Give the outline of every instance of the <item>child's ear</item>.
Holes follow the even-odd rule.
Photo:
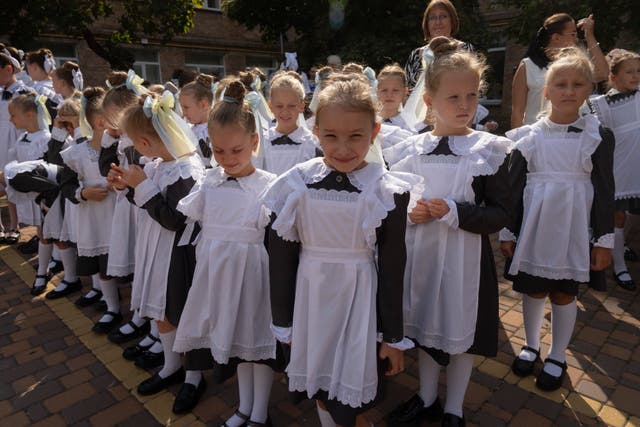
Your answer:
[[[372,139],[371,144],[373,144],[373,142],[375,139],[381,128],[381,123],[376,122],[372,133]]]
[[[430,96],[425,92],[423,95],[423,99],[427,107],[431,108],[432,106],[432,100]]]
[[[258,147],[259,141],[259,136],[257,132],[252,135],[252,140],[251,144],[252,148],[252,152],[256,152]]]

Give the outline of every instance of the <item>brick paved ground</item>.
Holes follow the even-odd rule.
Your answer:
[[[28,259],[14,248],[0,246],[0,426],[43,425],[115,425],[150,426],[165,424],[174,426],[203,425],[218,426],[236,410],[237,394],[235,379],[221,385],[211,385],[194,413],[180,418],[172,416],[170,408],[178,386],[161,395],[143,398],[131,391],[148,374],[120,357],[122,349],[90,331],[91,324],[100,316],[93,308],[79,310],[71,303],[77,296],[52,302],[29,296],[29,286],[33,279],[35,258]],[[585,292],[580,296],[578,320],[568,359],[568,377],[562,389],[553,393],[543,393],[535,389],[532,378],[520,379],[510,373],[509,366],[524,337],[519,295],[510,290],[509,282],[500,283],[500,310],[502,325],[500,332],[500,350],[497,358],[488,360],[478,358],[466,399],[465,412],[469,425],[492,426],[610,425],[615,426],[640,426],[640,299],[637,293],[624,292],[611,285],[608,293]],[[295,406],[289,403],[282,377],[278,377],[272,393],[270,414],[275,426],[319,426],[313,404],[308,402]],[[386,399],[367,415],[378,426],[385,426],[383,416],[401,401],[411,396],[418,386],[415,352],[407,352],[407,370],[389,382]],[[548,310],[543,333],[543,357],[550,343]],[[632,275],[640,280],[640,264],[630,264]],[[122,288],[123,308],[128,306],[129,291]],[[498,256],[498,270],[502,269],[502,258]],[[24,241],[33,229],[23,234]]]

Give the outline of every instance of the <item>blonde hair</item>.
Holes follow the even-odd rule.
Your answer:
[[[79,71],[80,69],[78,65],[75,62],[67,61],[62,64],[62,66],[53,70],[53,74],[58,78],[64,81],[67,85],[73,89],[75,89],[73,78],[73,71]]]
[[[606,56],[607,61],[609,64],[610,69],[610,73],[614,75],[618,73],[621,64],[626,61],[631,60],[640,60],[640,54],[630,51],[623,49],[612,49]]]
[[[24,113],[28,112],[32,112],[37,114],[37,105],[35,101],[37,94],[31,92],[29,93],[22,94],[10,100],[9,104],[12,108],[17,109]]]
[[[301,101],[304,100],[305,94],[304,89],[299,76],[297,78],[293,76],[291,71],[287,71],[275,75],[271,81],[270,88],[270,99],[273,95],[274,91],[281,90],[288,90],[294,92],[298,97]]]
[[[88,122],[93,128],[93,123],[97,116],[102,113],[102,102],[105,94],[105,90],[101,87],[89,87],[83,91],[82,96],[86,99],[85,110],[85,114]]]
[[[213,93],[211,89],[213,84],[215,81],[214,77],[206,74],[199,74],[194,81],[188,83],[181,88],[180,93],[181,95],[184,94],[192,96],[198,101],[206,100],[210,105],[213,101]]]
[[[316,125],[318,127],[322,110],[327,107],[332,106],[338,106],[349,112],[363,112],[370,116],[373,127],[376,122],[376,106],[372,96],[368,80],[364,75],[355,73],[336,73],[331,76],[328,84],[320,93],[318,99],[318,104],[316,110]]]
[[[145,96],[137,98],[137,100],[134,104],[127,107],[123,113],[120,125],[123,131],[133,139],[143,136],[150,140],[160,143],[162,143],[160,136],[155,129],[151,118],[146,115],[143,108],[144,102],[147,97],[158,98],[158,96],[154,93],[150,93]]]
[[[226,87],[223,98],[220,102],[216,102],[212,110],[209,115],[208,124],[209,129],[215,126],[224,126],[238,124],[248,133],[252,134],[256,134],[256,125],[254,115],[248,103],[244,99],[247,91],[243,83],[240,79],[236,78],[227,80],[225,87]]]
[[[68,116],[79,116],[81,106],[80,101],[76,98],[66,98],[58,107],[57,110],[59,115]]]
[[[404,70],[397,63],[393,63],[385,66],[378,74],[377,78],[378,82],[382,81],[387,78],[396,77],[401,79],[403,86],[407,87],[408,83],[407,75]]]
[[[111,87],[104,96],[103,101],[103,112],[105,115],[106,120],[116,127],[120,127],[120,123],[122,116],[122,112],[131,106],[136,104],[139,99],[138,95],[129,90],[125,85],[127,78],[127,73],[120,71],[114,71],[109,74],[106,80]],[[111,114],[106,110],[113,106],[115,107],[115,114]]]
[[[593,73],[593,66],[586,53],[584,50],[576,47],[567,47],[557,50],[554,54],[553,59],[548,68],[545,79],[545,86],[548,86],[558,72],[565,70],[573,70],[582,74],[589,82],[593,82],[594,78]]]
[[[342,71],[342,72],[347,73],[355,73],[360,74],[364,73],[364,69],[365,69],[363,65],[354,62],[350,62],[343,66]]]
[[[450,72],[470,71],[478,76],[479,80],[479,89],[481,93],[486,88],[486,82],[484,76],[488,68],[484,56],[462,49],[463,43],[455,39],[440,36],[433,39],[428,45],[435,57],[434,61],[429,65],[426,73],[425,86],[425,91],[431,94],[437,92],[443,74]]]

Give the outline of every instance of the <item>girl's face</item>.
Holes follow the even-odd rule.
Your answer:
[[[198,101],[193,95],[186,93],[188,94],[180,94],[179,98],[179,102],[182,109],[184,118],[191,124],[199,124],[207,122],[209,111],[211,106],[209,102],[205,99]]]
[[[640,59],[628,59],[619,64],[618,69],[616,74],[610,74],[610,80],[612,87],[621,92],[626,92],[636,90],[640,84]]]
[[[559,48],[571,47],[576,45],[578,40],[576,22],[572,21],[565,24],[563,31],[559,33],[552,34],[550,42],[548,47],[561,49]]]
[[[31,62],[26,61],[26,65],[27,71],[30,77],[35,81],[47,80],[49,77],[43,68],[38,65],[38,64],[34,62],[30,63]]]
[[[255,169],[252,163],[252,154],[257,148],[259,139],[257,133],[249,133],[239,124],[231,124],[233,125],[220,126],[218,125],[209,127],[209,134],[213,150],[213,155],[216,161],[225,171],[229,176],[236,177],[242,177],[250,175]]]
[[[384,109],[390,111],[398,111],[401,104],[408,91],[408,88],[404,86],[402,79],[396,76],[391,76],[379,81],[377,89],[377,96],[379,101],[381,102]]]
[[[297,121],[299,114],[304,112],[304,102],[294,90],[283,89],[271,90],[269,105],[277,121],[277,127],[280,129],[295,129],[297,126]]]
[[[52,73],[51,78],[53,86],[53,88],[56,93],[61,94],[68,91],[68,85],[64,80],[59,78],[56,73]]]
[[[6,86],[10,85],[11,81],[13,77],[13,68],[11,65],[7,65],[1,68],[0,69],[0,86],[6,87]]]
[[[23,111],[15,106],[10,104],[8,110],[9,110],[10,118],[11,123],[15,126],[16,129],[26,129],[33,125],[36,118],[35,113],[27,111]]]
[[[579,71],[575,69],[568,68],[556,70],[546,85],[544,90],[545,98],[549,100],[552,106],[552,116],[562,115],[564,117],[572,117],[578,114],[579,109],[592,92],[592,83],[589,78]]]
[[[371,114],[360,111],[349,111],[339,105],[328,105],[321,110],[316,122],[314,132],[318,138],[324,154],[324,160],[327,165],[340,172],[348,173],[366,166],[365,158],[374,139],[380,129],[380,125],[372,122]]]
[[[432,39],[439,36],[451,37],[452,27],[451,18],[447,10],[443,7],[438,6],[433,8],[430,12],[428,16],[428,27],[431,40]]]
[[[436,130],[444,135],[451,134],[469,133],[468,125],[476,113],[478,101],[480,80],[478,74],[470,70],[442,73],[438,88],[432,93],[425,93],[424,100],[435,118]]]

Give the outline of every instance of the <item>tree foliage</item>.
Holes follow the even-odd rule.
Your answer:
[[[125,69],[131,67],[134,58],[120,45],[138,41],[142,38],[158,38],[165,44],[175,36],[189,32],[194,26],[193,18],[197,8],[203,5],[202,0],[161,0],[129,1],[103,0],[5,0],[0,11],[0,30],[2,34],[8,36],[11,43],[16,46],[32,46],[35,38],[42,34],[50,33],[63,34],[67,36],[85,39],[91,49],[107,61],[116,69]],[[114,18],[118,25],[118,29],[105,38],[94,33],[93,27],[95,23],[106,18]]]
[[[309,1],[284,0],[276,2],[268,0],[223,0],[222,5],[223,11],[230,17],[251,29],[257,28],[262,32],[264,41],[273,42],[293,31],[296,36],[287,42],[294,46],[303,67],[324,62],[328,54],[339,54],[343,61],[359,61],[376,68],[391,62],[398,62],[403,65],[412,50],[424,44],[421,21],[426,2],[376,0],[331,0]],[[482,21],[477,0],[454,0],[462,22],[462,29],[458,37],[475,45],[487,47],[491,39],[491,35]]]
[[[640,37],[640,26],[637,21],[640,16],[640,1],[618,0],[513,0],[500,0],[498,7],[516,7],[520,12],[510,23],[508,30],[509,35],[522,44],[529,44],[547,16],[562,12],[570,14],[576,21],[591,14],[594,14],[596,37],[601,44],[605,52],[613,47],[620,36],[626,34],[635,41],[636,46],[623,46],[629,48],[637,48]]]

